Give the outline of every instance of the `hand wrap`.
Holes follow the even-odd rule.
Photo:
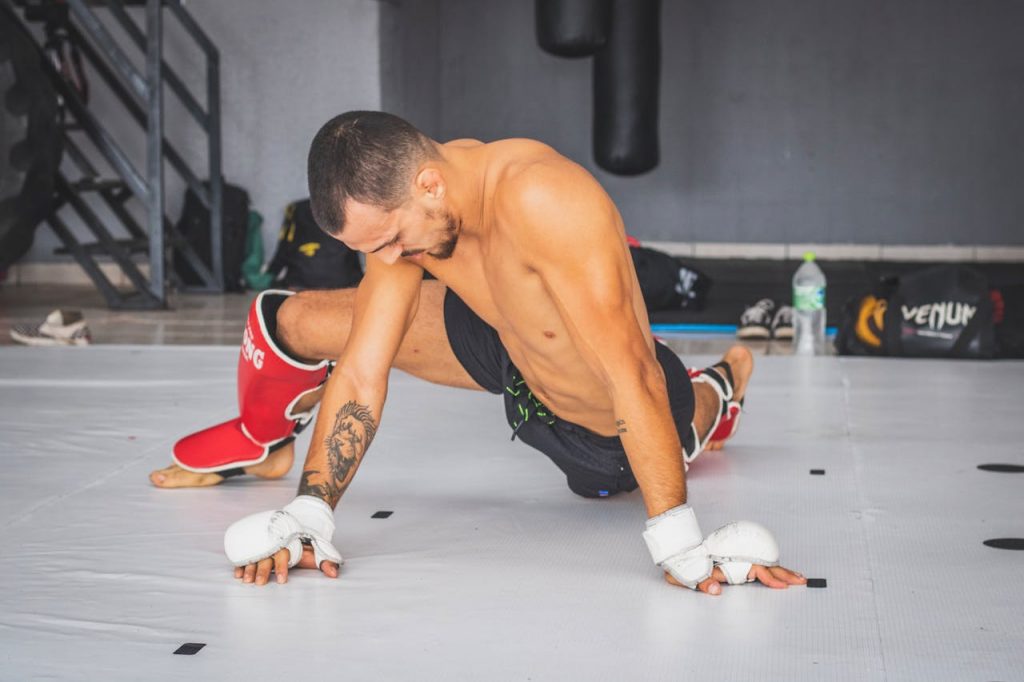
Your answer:
[[[693,510],[686,503],[647,520],[643,536],[654,561],[680,583],[692,589],[697,589],[697,585],[712,575],[713,565]]]
[[[225,553],[234,566],[244,566],[272,556],[278,551],[285,548],[289,551],[289,567],[296,566],[302,555],[302,541],[308,541],[313,549],[317,567],[325,560],[341,565],[344,560],[331,542],[335,527],[332,508],[320,498],[301,494],[281,510],[261,512],[249,515],[231,525],[225,533],[224,544]]]
[[[738,521],[727,524],[712,533],[703,541],[706,549],[715,565],[719,566],[730,584],[742,584],[748,582],[748,575],[752,565],[777,566],[779,561],[779,547],[771,532],[761,525],[751,521]]]

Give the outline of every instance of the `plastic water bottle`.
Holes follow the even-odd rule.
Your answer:
[[[796,354],[801,355],[823,354],[825,349],[825,337],[826,315],[825,305],[826,279],[822,271],[815,262],[815,254],[807,251],[804,255],[804,262],[797,270],[792,278],[794,318],[794,336],[793,341]]]

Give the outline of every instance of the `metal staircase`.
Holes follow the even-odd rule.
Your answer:
[[[211,292],[224,291],[221,227],[222,201],[219,52],[179,0],[20,0],[17,4],[27,22],[45,22],[48,35],[59,29],[62,39],[82,55],[91,75],[98,75],[145,134],[145,157],[139,165],[124,150],[124,131],[110,130],[90,109],[79,90],[49,61],[48,73],[62,102],[65,160],[56,180],[56,204],[47,221],[64,246],[57,251],[72,255],[90,277],[112,308],[166,308],[168,284],[182,286],[166,267],[170,254],[179,252],[200,277],[202,284],[187,290]],[[211,263],[205,263],[165,214],[164,174],[167,167],[176,172],[210,211]],[[168,11],[205,54],[206,80],[205,107],[163,59],[163,22]],[[205,183],[164,135],[164,86],[178,98],[206,136],[206,166],[209,181]],[[97,257],[109,258],[121,269],[132,288],[120,290],[105,274]],[[128,45],[120,45],[97,13],[106,12],[128,37]],[[72,216],[95,237],[95,242],[83,243],[75,235],[67,222]],[[115,177],[103,177],[92,160],[99,154],[114,171]],[[144,6],[144,29],[130,16],[127,6]],[[140,225],[129,205],[132,200],[140,203],[144,217]],[[136,263],[136,255],[147,254],[148,272]],[[144,69],[137,68],[131,50],[144,60]],[[96,208],[115,219],[114,224],[101,219]]]

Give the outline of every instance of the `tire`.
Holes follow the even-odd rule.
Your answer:
[[[37,226],[48,214],[53,204],[54,181],[62,151],[62,139],[58,127],[57,98],[49,78],[43,70],[42,53],[5,0],[0,0],[0,272],[5,270],[29,250]]]

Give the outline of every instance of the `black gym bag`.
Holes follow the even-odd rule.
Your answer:
[[[250,202],[249,194],[243,188],[224,182],[222,186],[222,248],[224,287],[227,292],[239,292],[245,289],[241,268],[245,255]],[[204,263],[211,264],[211,213],[199,197],[189,188],[186,192],[182,211],[177,224],[178,229]],[[185,286],[200,286],[204,281],[180,252],[175,250],[173,264],[175,272]],[[204,187],[209,190],[209,182],[204,182]]]
[[[971,268],[957,265],[940,265],[899,277],[882,279],[871,292],[850,299],[844,306],[843,317],[835,342],[836,351],[841,355],[867,355],[946,358],[991,358],[995,355],[993,304],[987,279],[983,274]]]

